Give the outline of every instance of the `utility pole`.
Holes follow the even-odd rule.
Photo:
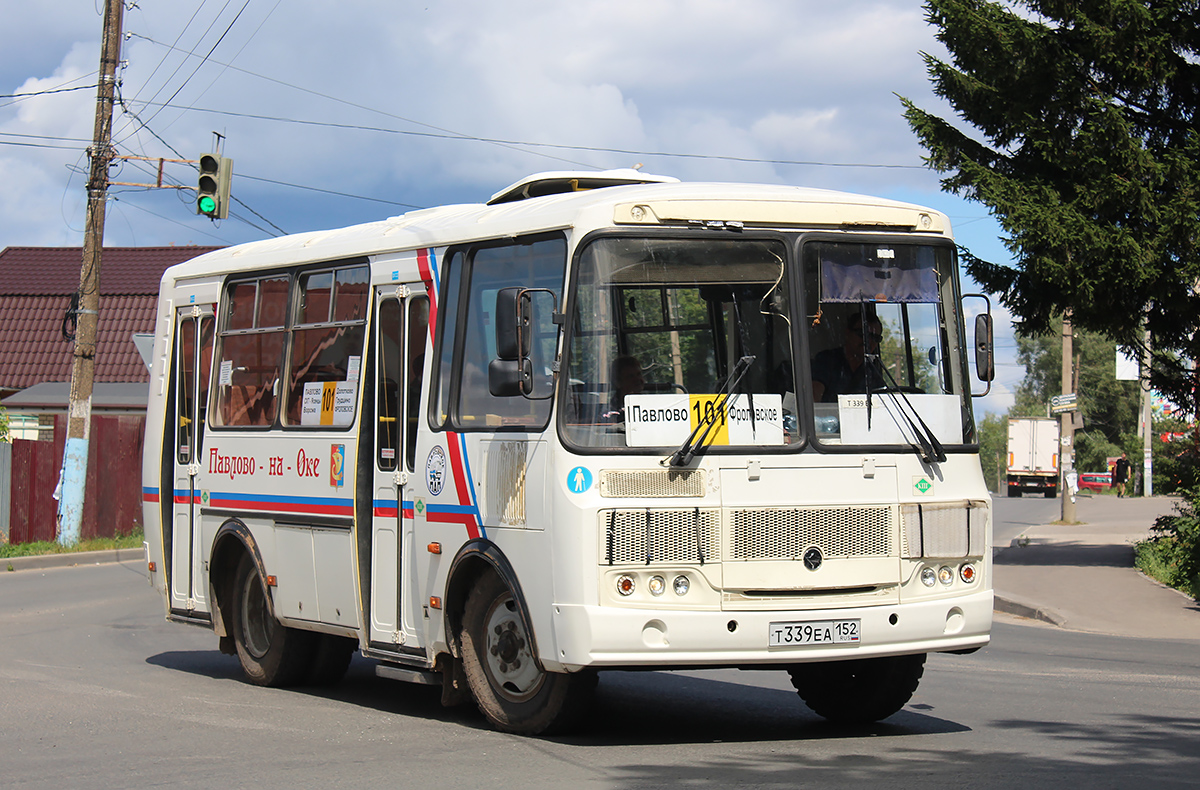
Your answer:
[[[1151,345],[1150,331],[1146,328],[1144,336],[1144,346],[1142,358],[1142,369],[1139,383],[1142,397],[1142,406],[1143,470],[1143,495],[1149,497],[1153,495],[1152,472],[1153,474],[1152,447],[1153,428],[1152,423],[1152,394],[1150,385]]]
[[[58,542],[64,546],[79,542],[87,473],[91,410],[99,309],[99,281],[103,243],[109,164],[112,158],[111,138],[116,76],[120,53],[124,0],[106,0],[93,140],[87,189],[88,195],[85,235],[78,296],[77,323],[73,357],[67,432],[61,476],[58,516]]]
[[[1069,481],[1074,473],[1074,459],[1073,440],[1075,415],[1073,411],[1064,411],[1060,416],[1061,435],[1060,464],[1062,473],[1061,498],[1061,522],[1068,524],[1076,523],[1076,505]],[[1070,309],[1064,312],[1062,323],[1062,349],[1061,388],[1063,396],[1071,394],[1073,385],[1072,365],[1073,357],[1073,330]]]

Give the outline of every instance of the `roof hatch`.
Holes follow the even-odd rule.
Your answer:
[[[675,183],[680,180],[674,177],[645,174],[630,168],[602,171],[557,171],[534,174],[515,183],[492,196],[486,205],[493,205],[549,195],[591,190],[604,187],[639,184],[662,183]]]

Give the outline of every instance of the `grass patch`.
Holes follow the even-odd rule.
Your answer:
[[[1167,586],[1177,589],[1189,595],[1195,600],[1200,601],[1200,575],[1187,578],[1181,574],[1174,558],[1175,551],[1160,538],[1140,542],[1135,545],[1135,566],[1144,574]]]
[[[97,538],[82,540],[74,546],[64,547],[53,541],[41,541],[18,544],[0,544],[0,559],[55,554],[133,548],[141,548],[144,539],[142,531],[138,530],[129,535],[121,535],[111,538]]]
[[[1142,572],[1168,586],[1181,590],[1195,599],[1200,601],[1200,486],[1181,491],[1182,501],[1176,504],[1176,514],[1159,516],[1151,529],[1152,537],[1135,545],[1135,565]]]

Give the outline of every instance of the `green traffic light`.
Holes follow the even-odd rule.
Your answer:
[[[198,202],[198,206],[201,213],[208,214],[215,212],[217,206],[216,201],[213,197],[205,195],[200,198]]]

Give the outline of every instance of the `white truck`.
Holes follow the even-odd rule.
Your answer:
[[[1009,420],[1007,447],[1008,452],[1007,477],[1007,493],[1009,497],[1018,497],[1024,491],[1040,491],[1048,498],[1055,498],[1058,489],[1060,428],[1057,419],[1019,418]]]

